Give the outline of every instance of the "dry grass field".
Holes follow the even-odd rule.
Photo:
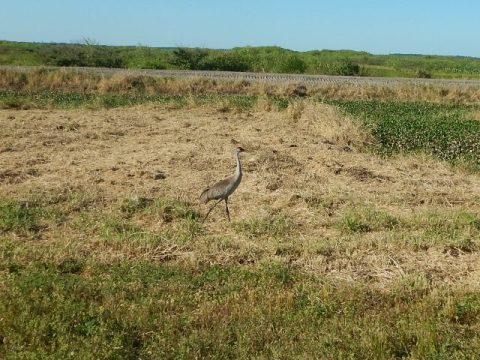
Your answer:
[[[252,109],[240,110],[221,103],[182,106],[149,104],[107,109],[0,109],[0,292],[0,356],[7,359],[60,358],[223,358],[476,359],[480,350],[480,178],[477,172],[419,153],[382,157],[371,151],[376,139],[354,119],[334,106],[307,99],[290,103],[285,112],[274,109],[262,97]],[[203,226],[200,220],[209,208],[197,202],[204,187],[234,172],[234,161],[230,151],[238,143],[249,151],[241,155],[245,174],[239,189],[229,199],[232,222],[227,221],[223,207],[218,205]]]
[[[146,232],[154,233],[171,226],[170,219],[136,213],[135,207],[162,197],[187,203],[196,214],[204,213],[207,208],[198,205],[198,195],[207,185],[232,173],[235,165],[230,151],[238,141],[249,151],[243,157],[245,176],[240,188],[231,199],[234,224],[228,224],[223,208],[216,209],[192,244],[175,243],[175,261],[224,263],[243,259],[248,262],[275,260],[285,261],[318,275],[370,283],[383,287],[407,274],[424,274],[432,280],[453,284],[480,285],[478,254],[470,252],[478,245],[470,240],[480,233],[468,223],[469,214],[479,214],[480,180],[477,175],[454,170],[446,164],[421,156],[402,156],[386,160],[364,151],[371,140],[360,128],[329,105],[307,103],[298,109],[281,113],[262,111],[242,113],[226,113],[209,107],[175,110],[146,106],[124,109],[100,110],[60,110],[2,111],[1,126],[4,131],[2,153],[1,192],[3,196],[25,201],[47,202],[72,197],[84,199],[87,208],[113,216],[123,205],[133,207],[130,221]],[[119,258],[131,256],[149,257],[147,249],[128,241],[118,249],[96,252],[99,241],[92,238],[78,242],[78,250],[91,252],[92,256]],[[41,238],[47,241],[72,241],[70,237],[59,239],[56,226],[41,230]],[[217,235],[228,238],[231,245],[221,249],[210,237]],[[85,228],[67,229],[62,226],[61,231],[72,231],[71,236],[83,239]],[[269,231],[276,232],[276,225],[288,236],[268,240]],[[266,233],[266,239],[257,238],[256,230]]]

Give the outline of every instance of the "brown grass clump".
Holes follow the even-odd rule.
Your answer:
[[[160,90],[156,81],[151,77],[140,75],[126,75],[115,74],[110,77],[101,79],[98,85],[98,91],[101,93],[128,94],[143,94],[150,95],[156,93]]]
[[[102,81],[103,76],[95,74],[86,74],[83,72],[72,70],[56,70],[40,69],[29,72],[24,72],[4,69],[0,69],[0,88],[11,90],[17,90],[34,92],[49,91],[82,92],[88,91],[89,92],[96,91],[100,82]]]
[[[478,110],[476,110],[474,111],[466,117],[474,120],[480,121],[480,111]]]
[[[346,151],[351,151],[352,149],[361,150],[373,142],[373,138],[363,129],[359,123],[342,115],[337,108],[329,105],[316,103],[311,101],[303,102],[300,107],[302,111],[298,125],[303,129],[312,132],[312,135],[317,136],[324,143],[330,145],[334,145],[342,148]]]

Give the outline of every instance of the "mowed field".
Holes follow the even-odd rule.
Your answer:
[[[396,104],[399,114],[412,113],[438,124],[439,133],[422,137],[412,152],[408,146],[408,128],[398,127],[398,142],[391,141],[392,134],[361,121],[362,111],[383,116],[391,111],[371,102],[354,103],[303,98],[287,99],[284,109],[273,106],[280,101],[259,96],[251,107],[234,107],[226,98],[216,101],[154,102],[118,107],[35,105],[35,96],[28,94],[31,103],[13,107],[11,97],[0,112],[0,355],[4,359],[88,358],[135,359],[199,358],[450,359],[477,359],[480,352],[480,179],[476,163],[478,108],[470,105]],[[229,223],[222,205],[216,207],[204,224],[200,221],[209,208],[197,201],[203,188],[234,172],[233,147],[239,144],[248,151],[242,154],[244,176],[241,185],[228,201],[233,222]],[[473,140],[464,147],[449,145],[444,149],[435,142],[448,120],[467,125]],[[450,133],[470,140],[455,128]],[[465,154],[461,161],[450,150]],[[421,151],[425,142],[432,151]]]

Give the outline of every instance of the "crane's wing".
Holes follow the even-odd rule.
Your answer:
[[[211,188],[208,188],[204,190],[201,194],[199,198],[200,202],[203,203],[207,203],[210,199],[208,197],[208,193],[210,189]]]
[[[208,188],[204,190],[200,196],[200,201],[204,203],[206,203],[211,200],[215,199],[216,200],[220,199],[224,197],[226,193],[226,191],[233,180],[233,176],[231,176],[219,181],[213,185]]]

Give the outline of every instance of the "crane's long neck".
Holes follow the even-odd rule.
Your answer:
[[[238,177],[242,175],[242,170],[240,161],[239,156],[239,152],[235,153],[236,165],[235,177]]]

